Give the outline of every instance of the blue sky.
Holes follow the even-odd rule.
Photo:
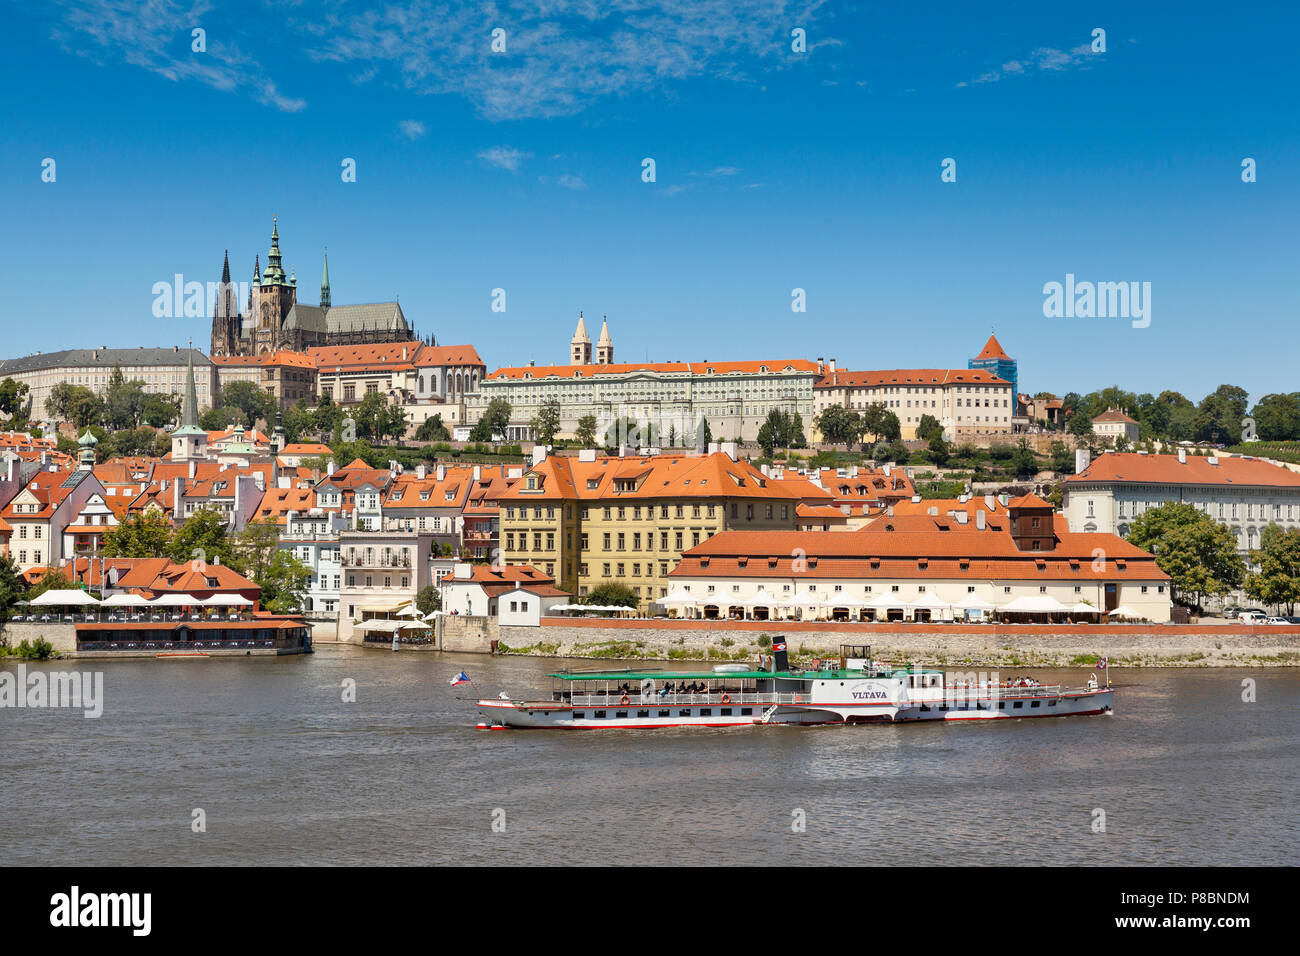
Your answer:
[[[619,361],[836,357],[841,368],[964,367],[992,329],[1020,365],[1021,390],[1178,389],[1195,400],[1225,381],[1261,394],[1295,390],[1300,294],[1296,289],[1300,63],[1292,50],[1300,16],[1286,8],[1175,4],[1135,13],[1129,4],[1006,4],[1001,15],[895,4],[604,0],[482,4],[268,2],[231,4],[62,0],[10,9],[0,47],[5,90],[0,141],[4,357],[73,346],[208,344],[210,319],[154,318],[152,286],[175,275],[215,282],[227,247],[236,281],[247,281],[277,213],[286,268],[295,267],[302,300],[317,301],[323,247],[328,247],[334,303],[399,299],[416,328],[446,344],[473,342],[488,365],[564,362],[578,311],[609,319]],[[1078,280],[1151,282],[1151,326],[1137,330],[1125,319],[1045,319],[1044,282]],[[791,312],[791,289],[806,289],[807,312]],[[1241,182],[1242,158],[1257,161],[1257,182]],[[957,182],[940,182],[944,158],[957,160]],[[206,30],[206,52],[191,52],[193,27]],[[55,159],[56,182],[41,182],[42,159]],[[506,312],[492,312],[492,289],[506,289]],[[793,28],[806,30],[807,52],[791,50]],[[357,182],[341,181],[343,159],[356,160]],[[496,27],[506,31],[506,53],[489,50]],[[642,182],[643,158],[655,159],[656,182]],[[1091,52],[1096,27],[1106,30],[1106,52]]]

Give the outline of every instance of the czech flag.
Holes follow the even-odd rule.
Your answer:
[[[453,687],[470,682],[470,679],[464,671],[460,671],[449,683]]]

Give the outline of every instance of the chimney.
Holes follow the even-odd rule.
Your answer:
[[[787,649],[787,644],[784,636],[777,636],[773,638],[772,646],[774,661],[774,670],[780,672],[789,670],[789,663]]]
[[[173,484],[173,516],[180,518],[183,514],[183,494],[187,479],[178,477]]]
[[[446,467],[444,463],[438,463],[435,468],[435,477],[438,482],[444,481],[446,477]]]
[[[976,511],[976,528],[982,531],[986,529],[986,515],[985,510],[981,509]]]
[[[190,480],[194,480],[196,476],[197,463],[197,459],[191,459],[189,462],[189,474],[188,476]]]
[[[890,476],[891,472],[891,463],[887,463],[882,466],[882,472],[886,477]]]
[[[953,516],[959,525],[964,525],[968,523],[969,514],[963,510],[953,512]]]
[[[1009,504],[1009,495],[1005,493],[997,495],[997,499],[1001,504],[1005,509]]]
[[[1075,453],[1075,464],[1076,474],[1080,474],[1087,469],[1090,463],[1090,453],[1088,449],[1084,448],[1078,448]]]
[[[481,481],[482,469],[481,465],[473,465],[472,476],[472,481],[477,482]]]
[[[337,466],[333,460],[330,460],[327,464],[326,475],[331,477],[334,473]]]
[[[890,518],[894,517],[895,508],[893,504],[890,504],[887,508],[887,513]]]
[[[578,461],[583,462],[595,462],[597,455],[596,449],[579,449]]]
[[[835,358],[830,358],[828,361],[828,369],[831,374],[836,373],[837,369],[837,363]]]
[[[985,505],[986,509],[991,512],[996,511],[994,494],[986,494],[984,497]]]
[[[824,374],[825,368],[824,358],[819,356],[816,361],[817,361],[817,371],[819,375]]]
[[[1178,453],[1178,460],[1180,464],[1186,464],[1186,448],[1179,448]]]
[[[937,517],[938,515],[938,506],[931,506],[926,510],[929,515]]]
[[[423,462],[416,467],[416,475],[417,479],[423,481],[426,477],[426,465]]]

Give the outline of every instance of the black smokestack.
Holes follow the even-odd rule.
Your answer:
[[[774,670],[778,672],[789,670],[789,663],[787,651],[787,645],[784,637],[777,637],[773,639],[772,647],[774,656]]]

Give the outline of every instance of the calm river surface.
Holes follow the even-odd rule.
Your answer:
[[[1300,864],[1300,670],[1115,670],[1116,716],[999,722],[984,726],[882,726],[626,732],[476,731],[471,687],[450,688],[449,681],[463,667],[484,694],[550,687],[543,674],[563,664],[539,659],[406,653],[325,645],[311,656],[249,660],[59,662],[28,669],[103,671],[105,705],[101,719],[85,719],[79,711],[0,709],[0,864],[665,864],[746,863]],[[1037,670],[1039,680],[1081,684],[1087,672]],[[1257,703],[1241,702],[1243,677],[1257,680]],[[1107,833],[1092,832],[1093,808],[1105,810]],[[206,814],[206,833],[190,829],[196,807]],[[346,678],[356,681],[356,703],[341,700]],[[791,832],[794,810],[806,813],[806,832]],[[504,810],[505,832],[491,829],[496,809]]]

